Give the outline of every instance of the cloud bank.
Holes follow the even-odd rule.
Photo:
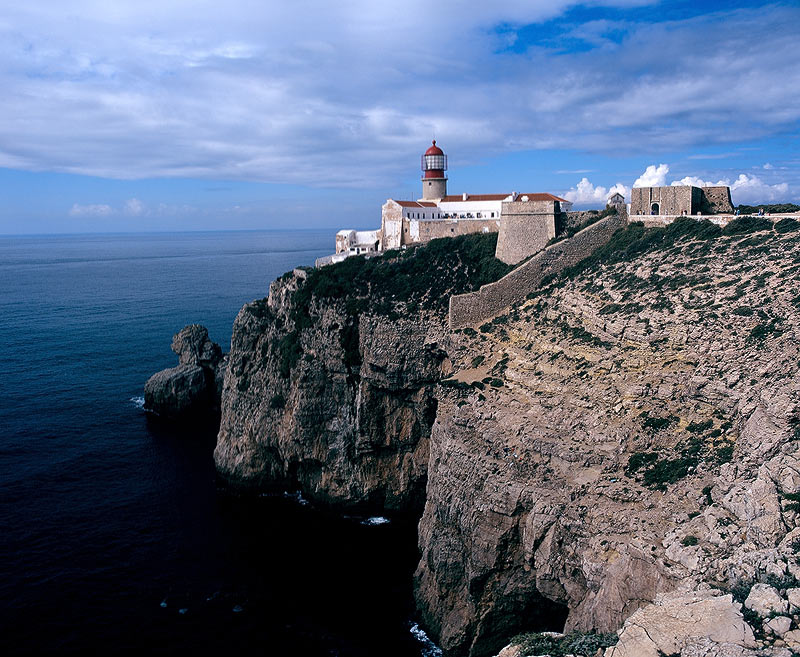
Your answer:
[[[791,194],[790,186],[785,182],[769,184],[757,176],[740,173],[735,179],[723,178],[716,181],[706,180],[696,176],[688,176],[666,183],[670,169],[669,164],[648,165],[645,170],[633,183],[632,188],[647,187],[694,185],[698,187],[717,186],[729,186],[734,205],[785,201]],[[630,189],[619,182],[609,189],[599,185],[595,186],[585,177],[575,186],[562,195],[577,205],[594,205],[603,204],[613,193],[618,192],[625,196],[626,201],[630,202]]]
[[[526,37],[525,27],[559,19],[576,3],[569,0],[475,2],[460,10],[445,2],[308,1],[301,4],[195,0],[120,2],[39,0],[33,3],[5,3],[0,10],[0,86],[0,166],[35,171],[59,171],[117,178],[194,177],[337,186],[383,186],[407,174],[407,162],[417,159],[420,148],[434,133],[463,164],[510,151],[580,148],[587,151],[641,154],[705,145],[793,133],[800,120],[796,91],[800,86],[800,51],[795,43],[800,7],[775,5],[658,22],[621,20],[559,26],[561,37],[548,41]],[[645,0],[608,0],[591,4],[624,8],[656,3]],[[552,21],[539,32],[555,31]]]

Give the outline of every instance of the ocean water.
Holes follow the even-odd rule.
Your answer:
[[[178,363],[168,346],[174,333],[188,323],[202,323],[227,352],[233,319],[244,302],[267,295],[269,281],[295,266],[307,264],[332,250],[332,231],[268,231],[121,235],[0,237],[0,360],[3,380],[0,397],[0,654],[112,654],[415,656],[436,653],[412,623],[411,576],[417,559],[415,526],[401,519],[344,518],[314,507],[296,496],[239,497],[216,482],[212,457],[215,435],[209,428],[180,429],[162,424],[141,410],[142,386],[150,374]]]

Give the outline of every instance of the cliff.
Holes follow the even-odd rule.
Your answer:
[[[524,301],[479,327],[448,331],[445,311],[450,295],[473,291],[508,272],[493,258],[495,234],[442,241],[369,260],[356,258],[315,271],[296,270],[271,285],[269,298],[246,305],[237,317],[222,396],[222,421],[215,457],[220,474],[239,485],[296,487],[309,497],[332,504],[419,513],[420,562],[415,577],[416,602],[424,623],[449,657],[494,655],[516,632],[561,629],[577,632],[620,632],[605,657],[678,655],[768,655],[788,657],[800,646],[800,529],[796,528],[800,506],[798,334],[800,263],[799,223],[742,218],[723,228],[689,219],[648,231],[639,223],[618,232],[588,258],[545,281]],[[547,643],[527,634],[512,651]],[[575,634],[572,645],[606,646]]]
[[[623,626],[619,641],[606,655],[753,654],[759,639],[767,654],[785,654],[799,617],[787,614],[800,577],[797,554],[800,481],[797,438],[800,434],[798,347],[800,248],[796,221],[773,223],[743,219],[722,230],[706,222],[680,221],[664,229],[627,228],[588,259],[489,324],[455,333],[449,353],[456,374],[439,388],[439,406],[431,437],[426,503],[419,529],[421,559],[416,575],[416,598],[426,624],[449,655],[493,655],[515,631],[550,629],[565,613],[567,630],[614,632]],[[741,606],[759,586],[771,589],[772,607]],[[781,612],[780,634],[762,624]]]
[[[297,488],[307,497],[332,504],[381,511],[421,512],[426,482],[430,432],[437,410],[435,385],[451,368],[443,344],[448,339],[446,305],[452,293],[472,290],[508,271],[493,257],[497,235],[475,235],[434,241],[424,247],[395,252],[371,260],[359,256],[318,270],[295,270],[271,284],[269,298],[246,305],[235,320],[228,370],[222,394],[222,418],[215,458],[219,474],[239,486]]]

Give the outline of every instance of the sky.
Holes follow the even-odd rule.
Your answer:
[[[7,0],[0,7],[0,234],[307,228],[373,228],[380,224],[380,206],[387,198],[414,199],[421,197],[419,159],[433,137],[449,156],[449,193],[551,192],[572,200],[576,207],[602,207],[612,190],[629,194],[632,185],[730,184],[734,203],[800,202],[800,49],[798,45],[799,2],[610,0],[381,1],[369,0],[215,0]]]

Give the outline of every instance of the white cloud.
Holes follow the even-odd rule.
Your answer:
[[[143,202],[135,198],[131,198],[125,202],[123,209],[124,213],[131,216],[138,216],[142,214],[147,210]]]
[[[763,165],[763,169],[766,170],[771,170],[775,168],[772,164],[768,163],[766,163]]]
[[[764,182],[758,177],[745,174],[740,174],[736,180],[730,185],[732,198],[735,204],[746,204],[772,202],[780,202],[787,201],[789,197],[789,186],[786,182],[770,185]]]
[[[654,165],[649,165],[641,176],[637,178],[633,185],[634,188],[641,187],[654,187],[666,185],[666,177],[669,171],[669,166],[666,164],[659,164],[658,166]]]
[[[593,185],[585,176],[577,185],[563,194],[563,197],[577,205],[590,205],[605,204],[608,198],[618,192],[629,199],[629,189],[619,182],[609,189],[605,187]]]
[[[699,187],[718,186],[730,186],[732,199],[735,205],[744,204],[787,201],[793,198],[789,184],[785,182],[770,184],[765,182],[757,176],[740,173],[736,179],[731,182],[730,178],[721,178],[715,182],[696,176],[686,176],[678,180],[673,180],[669,185],[674,186],[691,185]],[[666,177],[669,171],[669,166],[665,164],[648,166],[643,174],[636,181],[632,187],[666,186]]]
[[[630,153],[671,152],[701,143],[711,149],[745,135],[749,140],[794,130],[800,117],[794,89],[800,88],[800,51],[795,44],[800,8],[774,5],[657,23],[592,21],[574,30],[572,36],[591,46],[587,51],[535,41],[525,52],[507,51],[524,25],[556,17],[575,4],[573,0],[505,0],[473,3],[459,11],[450,3],[309,0],[300,4],[202,0],[74,1],[39,0],[27,3],[3,3],[0,12],[0,87],[0,165],[33,170],[54,170],[118,178],[199,177],[362,187],[396,181],[435,131],[454,163],[474,161],[503,152],[548,148]],[[609,0],[593,4],[623,7],[647,4],[649,0]],[[740,98],[759,98],[759,103],[742,103]],[[607,38],[617,29],[625,38]]]
[[[69,215],[75,217],[79,217],[83,216],[88,217],[94,216],[97,217],[102,217],[111,215],[115,212],[112,207],[106,204],[98,204],[80,205],[75,202],[69,212]]]

